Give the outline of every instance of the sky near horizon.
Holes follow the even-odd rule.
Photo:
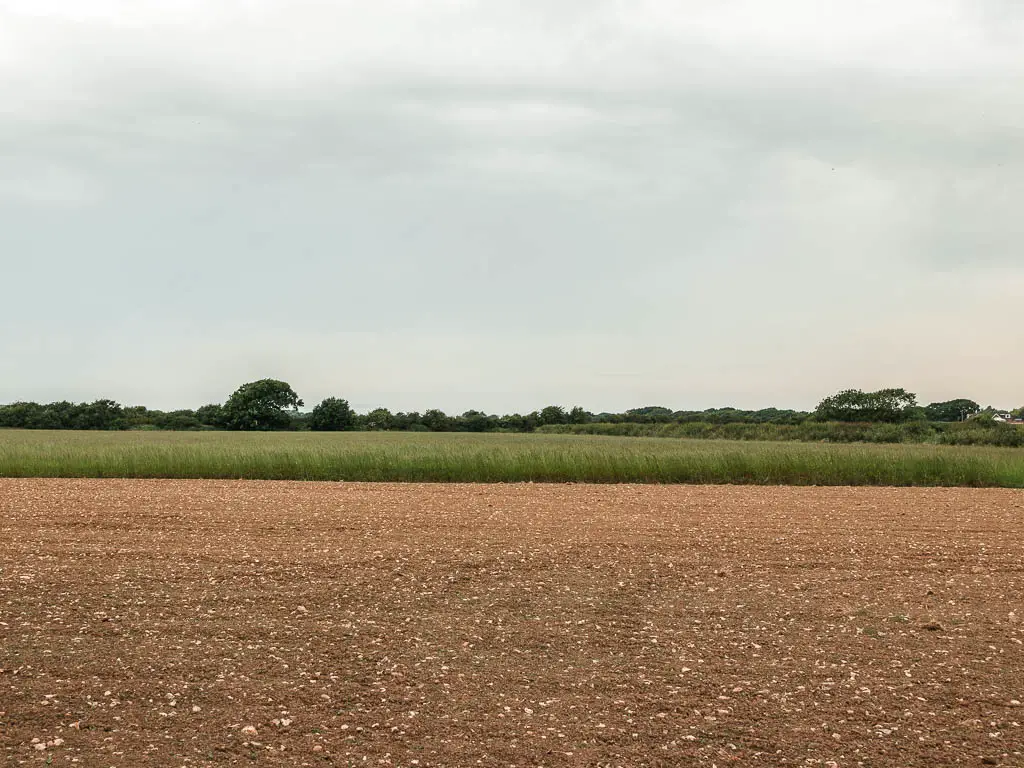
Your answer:
[[[1002,0],[719,0],[429,0],[0,0],[0,401],[110,398],[167,410],[223,401],[242,382],[265,377],[287,379],[311,407],[328,395],[345,397],[358,409],[526,412],[554,402],[603,412],[656,404],[681,409],[778,406],[808,409],[836,389],[906,387],[924,402],[962,397],[1005,408],[1024,406],[1024,4]]]

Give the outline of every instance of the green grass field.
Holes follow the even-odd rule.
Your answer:
[[[771,443],[525,434],[312,433],[149,432],[61,432],[0,430],[0,477],[193,478],[446,482],[740,483],[752,484],[1024,487],[1024,449],[913,445]]]

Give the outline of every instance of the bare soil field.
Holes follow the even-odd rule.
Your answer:
[[[1024,492],[1005,490],[586,485],[408,485],[218,481],[0,480],[0,764],[107,766],[663,766],[800,765],[849,766],[1024,765]]]

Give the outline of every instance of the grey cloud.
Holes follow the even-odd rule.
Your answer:
[[[1024,152],[1017,138],[1024,120],[1013,6],[958,4],[948,19],[924,2],[899,7],[894,30],[922,23],[904,50],[897,32],[873,33],[886,12],[870,2],[849,25],[795,0],[771,10],[745,2],[681,8],[671,3],[281,3],[265,0],[244,17],[227,5],[120,4],[114,17],[34,14],[0,0],[0,98],[0,250],[8,277],[40,289],[11,296],[0,311],[5,336],[18,337],[27,317],[50,340],[70,340],[127,377],[149,342],[181,350],[207,336],[221,339],[225,380],[273,364],[274,353],[260,353],[260,338],[286,338],[281,347],[311,349],[302,340],[381,334],[406,354],[424,337],[438,364],[418,361],[415,376],[429,384],[395,396],[426,399],[466,376],[452,356],[471,355],[488,371],[473,387],[489,409],[522,408],[514,388],[549,397],[579,389],[610,400],[658,393],[715,404],[714,390],[756,405],[759,383],[730,362],[738,355],[751,362],[767,391],[785,400],[785,370],[823,354],[836,369],[864,343],[865,312],[912,327],[901,311],[958,295],[955,286],[932,283],[935,273],[1018,270],[1021,229],[1014,213]],[[646,349],[599,388],[586,382],[597,374],[544,341],[553,336],[587,348]],[[65,366],[21,343],[6,358],[50,374],[0,385],[0,401],[26,395],[16,384],[70,376],[87,365],[79,355]],[[380,362],[362,342],[330,365],[281,357],[296,373],[320,380]],[[481,333],[533,360],[538,371],[507,370],[482,346]],[[980,334],[998,325],[980,290],[960,299]],[[790,384],[791,404],[840,379],[819,370],[806,387]],[[383,380],[367,376],[361,399],[383,398]],[[182,350],[173,370],[207,381]],[[149,385],[163,374],[157,355],[147,359]],[[932,371],[944,350],[934,347],[920,369]],[[680,362],[659,361],[660,349],[680,349]]]

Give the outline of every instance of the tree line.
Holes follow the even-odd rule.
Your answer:
[[[594,424],[623,425],[774,425],[789,427],[815,422],[894,424],[913,422],[957,422],[989,418],[989,414],[1006,412],[1024,418],[1024,407],[1014,411],[980,407],[978,403],[964,398],[918,406],[916,395],[903,389],[885,389],[877,391],[846,390],[824,398],[813,412],[770,408],[755,410],[723,408],[688,411],[650,405],[617,413],[592,413],[580,407],[547,406],[526,414],[496,415],[474,410],[451,416],[436,408],[421,412],[393,412],[384,407],[357,414],[342,397],[327,397],[307,413],[301,410],[305,403],[287,382],[269,378],[243,384],[223,404],[210,404],[194,409],[162,411],[139,406],[124,406],[107,398],[88,403],[56,402],[45,404],[21,402],[0,406],[0,428],[107,430],[147,429],[168,430],[211,430],[271,431],[292,430],[333,431],[532,432],[542,428],[568,428]]]

